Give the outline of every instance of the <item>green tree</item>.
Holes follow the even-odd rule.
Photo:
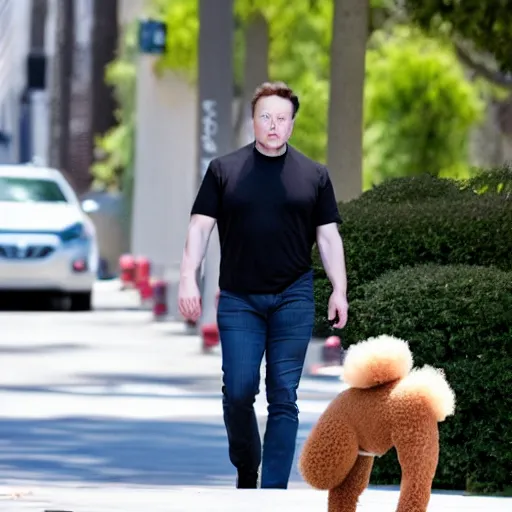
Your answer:
[[[466,177],[468,158],[467,150],[469,131],[480,118],[484,106],[476,86],[468,81],[451,48],[439,40],[427,37],[407,26],[399,26],[389,34],[379,31],[373,35],[367,54],[367,73],[365,95],[365,132],[364,137],[365,159],[365,189],[390,177],[416,175],[427,172],[437,176]]]

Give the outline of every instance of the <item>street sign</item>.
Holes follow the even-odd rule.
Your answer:
[[[166,50],[167,26],[164,22],[152,19],[139,20],[139,50],[141,53],[152,54],[164,54]]]

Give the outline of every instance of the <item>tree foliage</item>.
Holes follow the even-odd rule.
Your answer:
[[[443,28],[455,36],[465,39],[473,43],[476,50],[493,55],[502,71],[512,72],[512,5],[510,0],[409,0],[404,0],[404,4],[411,19],[426,30]]]
[[[301,98],[301,110],[291,142],[307,154],[321,161],[325,161],[327,107],[328,97],[329,51],[332,9],[331,0],[295,0],[294,9],[286,8],[286,0],[275,0],[273,4],[262,0],[235,0],[236,23],[234,52],[235,62],[235,88],[239,89],[243,80],[242,74],[244,53],[244,41],[243,32],[252,15],[258,11],[263,12],[269,23],[270,33],[269,78],[290,82]],[[106,80],[115,87],[122,99],[118,119],[119,125],[96,143],[100,155],[104,155],[94,166],[92,170],[97,182],[107,186],[121,186],[120,175],[127,169],[131,169],[133,160],[135,68],[136,48],[136,28],[133,27],[124,34],[118,59],[110,64],[107,71]],[[153,0],[149,10],[151,14],[165,21],[168,27],[167,36],[167,51],[156,64],[155,72],[160,73],[170,69],[181,74],[193,84],[197,78],[198,40],[199,21],[198,16],[198,0]]]
[[[480,118],[484,106],[476,86],[468,81],[451,48],[436,39],[426,37],[407,26],[399,26],[390,34],[379,31],[374,34],[367,55],[367,79],[365,93],[365,177],[366,187],[392,177],[418,175],[426,172],[436,175],[462,176],[466,170],[468,159],[467,148],[470,129]]]
[[[135,140],[135,97],[136,77],[135,60],[137,49],[136,39],[137,35],[137,26],[133,24],[124,28],[119,42],[118,57],[107,66],[105,77],[105,82],[113,87],[119,107],[115,114],[117,125],[96,141],[96,151],[99,157],[92,167],[91,171],[94,179],[94,184],[106,188],[116,189],[129,187],[129,182],[131,181]]]
[[[198,8],[198,0],[155,0],[154,7],[155,15],[166,23],[167,27],[167,45],[168,51],[161,57],[157,67],[158,72],[168,69],[181,73],[193,83],[197,78],[198,42],[199,27]]]
[[[256,11],[261,12],[267,19],[269,26],[269,79],[274,80],[282,80],[290,84],[298,94],[301,102],[301,107],[290,142],[312,158],[325,162],[327,138],[327,118],[329,67],[329,55],[332,26],[332,0],[296,0],[291,10],[286,0],[275,0],[271,2],[264,0],[235,0],[235,13],[240,22],[241,31]]]
[[[429,172],[447,174],[460,173],[465,163],[465,147],[468,130],[477,118],[480,106],[474,87],[467,82],[450,48],[433,39],[402,28],[391,33],[385,28],[374,33],[369,42],[366,94],[364,143],[365,147],[365,188],[389,176],[415,174],[419,167]],[[235,0],[235,90],[240,91],[243,81],[244,31],[253,14],[260,12],[266,17],[269,27],[269,78],[287,81],[299,94],[301,106],[291,143],[312,158],[325,163],[327,140],[327,115],[329,96],[329,69],[333,6],[332,0],[295,0],[292,10],[284,0]],[[98,182],[119,187],[121,174],[132,166],[134,137],[135,33],[132,28],[125,33],[118,59],[109,66],[107,78],[123,99],[118,117],[119,125],[98,142],[98,149],[107,156],[95,165],[93,171]],[[160,58],[155,73],[171,69],[182,74],[192,85],[197,78],[198,36],[198,0],[151,0],[150,7],[151,14],[165,20],[168,26],[167,53]],[[377,24],[377,18],[389,15],[394,0],[372,0],[371,30]]]

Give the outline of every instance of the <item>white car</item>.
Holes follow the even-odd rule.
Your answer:
[[[99,254],[95,228],[86,211],[92,211],[91,205],[81,203],[70,185],[61,173],[54,169],[29,165],[0,165],[0,293],[11,291],[29,291],[46,292],[70,297],[70,309],[76,311],[91,310],[93,286],[98,272]]]

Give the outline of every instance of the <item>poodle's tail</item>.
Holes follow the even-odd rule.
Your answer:
[[[454,392],[447,381],[443,370],[426,365],[421,368],[416,368],[409,373],[396,387],[393,392],[410,396],[413,395],[415,399],[420,399],[427,403],[429,407],[433,412],[438,422],[444,421],[446,417],[454,414],[456,401]]]
[[[382,335],[350,346],[347,351],[343,366],[343,379],[350,387],[364,389],[401,379],[408,375],[413,366],[413,358],[407,342],[400,339],[385,335]]]

